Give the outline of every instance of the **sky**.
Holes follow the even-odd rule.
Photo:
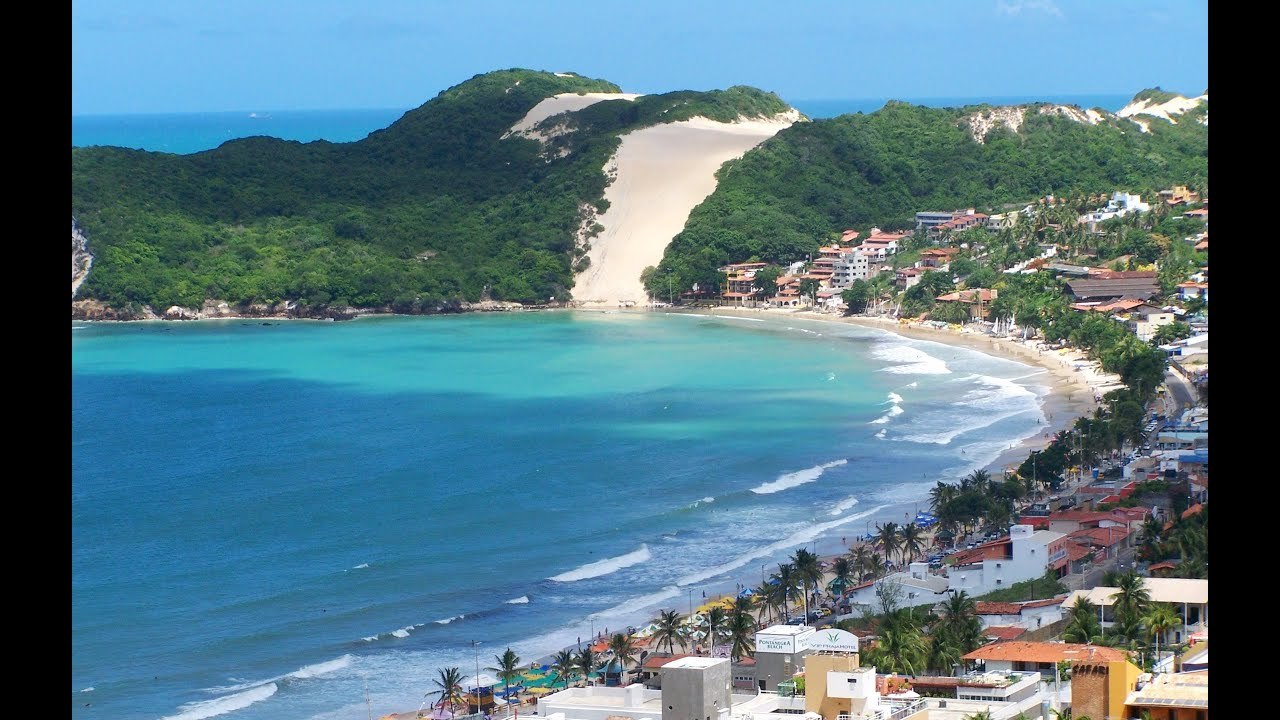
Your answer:
[[[72,114],[140,113],[417,107],[441,91],[481,73],[515,67],[575,73],[614,82],[627,92],[650,93],[749,85],[777,93],[786,100],[1129,94],[1151,87],[1197,96],[1208,86],[1208,0],[654,0],[214,0],[72,0]]]

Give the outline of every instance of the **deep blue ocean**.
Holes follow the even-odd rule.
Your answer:
[[[73,718],[290,720],[366,717],[365,686],[374,715],[417,709],[437,668],[453,665],[472,676],[478,642],[482,669],[509,645],[528,661],[603,630],[643,624],[663,608],[685,611],[708,596],[757,583],[800,546],[832,553],[879,521],[901,521],[923,508],[928,487],[986,465],[1020,439],[1042,431],[1043,370],[968,350],[841,324],[781,319],[765,321],[664,314],[553,311],[540,313],[365,318],[350,322],[224,320],[193,323],[72,323]]]
[[[333,142],[349,142],[363,139],[371,132],[387,127],[401,117],[409,108],[340,110],[223,112],[121,115],[72,115],[72,147],[102,145],[183,154],[212,149],[231,139],[262,135],[303,142],[326,140]],[[953,107],[984,103],[1003,105],[1042,101],[1079,105],[1085,108],[1099,107],[1112,111],[1120,109],[1131,99],[1130,95],[1096,94],[1077,95],[903,98],[908,102],[935,107]],[[881,108],[888,98],[873,99],[795,100],[792,105],[811,118],[829,118],[848,113],[871,113]]]

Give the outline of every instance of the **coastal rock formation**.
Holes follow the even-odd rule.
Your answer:
[[[93,257],[87,248],[87,240],[73,215],[72,222],[72,274],[71,279],[72,299],[74,299],[81,285],[87,277],[92,265]]]

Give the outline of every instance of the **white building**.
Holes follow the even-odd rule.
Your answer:
[[[891,574],[874,582],[858,587],[848,594],[848,602],[852,605],[860,605],[871,608],[878,607],[880,603],[879,597],[885,593],[896,594],[895,604],[900,607],[911,607],[923,605],[933,605],[946,600],[948,588],[948,578],[929,573],[928,562],[915,562],[910,564],[907,571]]]
[[[986,544],[980,560],[976,558],[965,564],[952,567],[948,572],[950,582],[949,589],[953,592],[965,591],[972,597],[1007,587],[1015,583],[1043,576],[1047,565],[1066,556],[1066,545],[1063,533],[1044,530],[1036,531],[1031,525],[1013,525],[1010,529],[1010,536],[994,543]]]
[[[834,266],[832,278],[832,286],[840,288],[848,287],[855,280],[867,280],[880,270],[880,261],[873,261],[872,253],[864,253],[860,249],[845,254],[838,258]]]

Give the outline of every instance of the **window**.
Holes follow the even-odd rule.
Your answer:
[[[997,585],[1001,585],[1002,584],[1002,580],[1000,579],[996,579],[996,583]]]

